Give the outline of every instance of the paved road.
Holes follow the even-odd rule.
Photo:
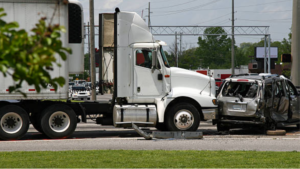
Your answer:
[[[136,150],[218,150],[245,150],[268,151],[300,151],[300,131],[294,126],[292,126],[285,128],[289,133],[285,136],[267,136],[259,133],[259,131],[253,130],[233,130],[227,135],[219,135],[216,130],[216,127],[211,125],[210,122],[202,122],[198,131],[202,131],[204,134],[204,139],[198,140],[185,140],[163,139],[146,140],[131,129],[119,129],[112,126],[99,126],[90,122],[86,124],[79,123],[75,133],[69,139],[49,140],[42,134],[37,132],[34,128],[30,127],[29,131],[25,137],[21,140],[15,141],[0,141],[0,151],[50,151],[73,150],[108,150],[113,149]],[[150,128],[150,130],[155,130],[154,128]]]

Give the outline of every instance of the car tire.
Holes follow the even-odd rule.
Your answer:
[[[69,136],[75,131],[77,124],[77,117],[73,109],[66,105],[62,104],[56,104],[48,107],[43,111],[41,116],[40,125],[44,134],[50,138],[56,139],[57,138],[64,138]]]
[[[167,112],[166,121],[166,128],[170,131],[195,131],[198,129],[200,122],[200,115],[198,111],[192,104],[188,103],[181,103],[177,104],[173,107]]]
[[[15,105],[6,105],[0,108],[0,139],[7,140],[21,139],[27,132],[29,127],[29,118],[27,113],[24,109],[19,106]]]

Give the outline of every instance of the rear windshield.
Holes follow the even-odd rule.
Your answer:
[[[224,86],[222,93],[223,96],[233,97],[237,97],[239,96],[251,98],[256,97],[257,92],[258,88],[258,87],[257,83],[249,82],[227,82]]]

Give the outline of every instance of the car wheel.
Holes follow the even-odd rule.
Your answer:
[[[166,126],[169,131],[195,131],[198,129],[200,122],[200,116],[198,111],[192,104],[186,103],[179,103],[173,107],[167,112],[166,121]]]
[[[0,138],[4,140],[19,139],[24,136],[27,132],[29,127],[29,119],[28,115],[24,109],[16,105],[7,105],[0,108],[0,125],[1,123],[0,132]]]
[[[300,124],[297,124],[297,127],[299,131],[300,129]]]
[[[77,123],[77,118],[75,113],[73,109],[66,105],[60,104],[56,104],[51,106],[50,106],[43,111],[41,118],[40,123],[42,130],[46,136],[47,135],[50,138],[62,138],[70,136],[74,131],[76,129]]]

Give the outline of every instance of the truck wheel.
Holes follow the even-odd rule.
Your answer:
[[[195,131],[198,129],[200,122],[200,116],[198,111],[192,104],[186,103],[180,103],[176,105],[167,112],[166,121],[166,126],[169,131]]]
[[[29,127],[29,119],[28,115],[24,109],[16,105],[7,105],[0,108],[0,125],[1,123],[0,132],[0,138],[4,140],[19,139],[24,136],[27,132]]]
[[[60,104],[56,104],[46,108],[43,112],[41,116],[40,125],[43,132],[46,135],[50,138],[62,138],[67,137],[73,133],[76,128],[77,124],[77,118],[75,113],[73,109],[66,105]]]

